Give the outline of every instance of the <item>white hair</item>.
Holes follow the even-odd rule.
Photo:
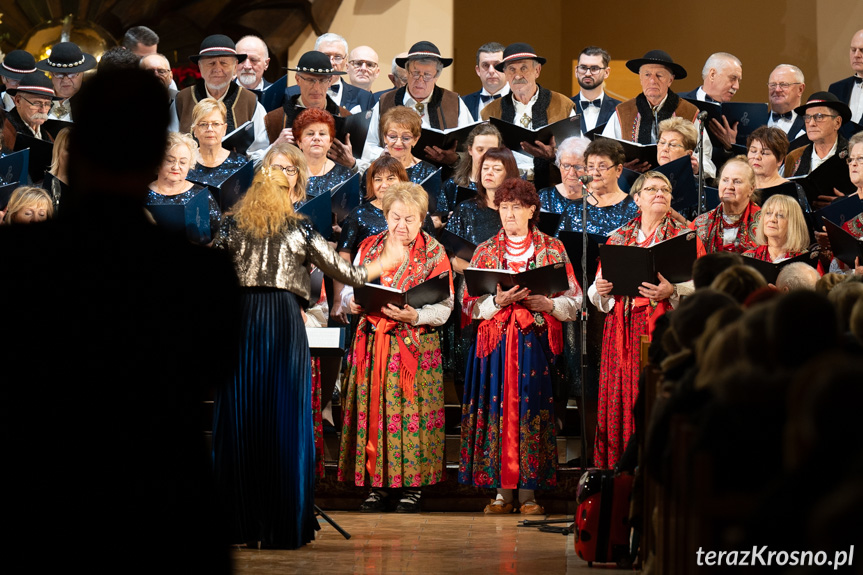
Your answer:
[[[268,48],[265,41],[261,38],[257,36],[253,35],[246,35],[239,39],[235,44],[238,45],[245,40],[253,39],[258,41],[263,49],[264,55],[265,58],[269,58]]]
[[[780,64],[775,67],[771,73],[781,68],[787,68],[791,70],[795,75],[795,80],[800,83],[805,83],[804,75],[801,69],[796,66],[788,64]]]
[[[349,53],[349,49],[347,41],[341,36],[337,34],[333,33],[325,33],[317,38],[315,44],[314,49],[319,51],[320,46],[324,43],[340,43],[344,46],[344,50],[346,57]]]
[[[558,146],[555,156],[555,164],[560,167],[560,158],[565,154],[574,154],[583,159],[584,153],[587,147],[590,143],[589,139],[582,137],[569,137],[562,141]]]
[[[702,78],[706,78],[709,73],[710,69],[715,69],[718,71],[722,71],[728,64],[733,62],[742,69],[742,63],[737,57],[729,53],[722,52],[718,52],[711,55],[706,61],[702,70]]]

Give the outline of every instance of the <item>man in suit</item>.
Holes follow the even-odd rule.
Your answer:
[[[371,92],[343,82],[339,76],[333,76],[334,79],[328,90],[328,95],[335,104],[346,109],[352,114],[371,110],[375,103],[374,97]],[[338,34],[327,33],[318,37],[315,44],[314,50],[326,54],[330,59],[333,69],[338,72],[346,73],[347,59],[349,51],[347,41]],[[287,89],[286,94],[288,98],[300,93],[300,86],[294,85]]]
[[[262,77],[268,67],[270,60],[267,46],[261,38],[252,35],[241,38],[236,45],[237,51],[247,55],[246,59],[238,64],[236,83],[255,93],[260,101],[263,91],[271,84]]]
[[[483,88],[462,98],[473,117],[477,121],[481,119],[481,111],[488,103],[509,93],[510,89],[504,75],[497,71],[495,67],[502,59],[504,46],[496,42],[490,42],[481,46],[477,52],[475,70],[482,83]]]
[[[603,84],[610,74],[610,54],[605,50],[596,46],[588,46],[580,52],[575,70],[576,77],[580,87],[580,92],[573,96],[572,100],[575,104],[576,113],[581,117],[581,130],[585,133],[607,123],[620,101],[605,95]]]
[[[358,46],[351,51],[347,64],[347,69],[351,85],[370,91],[372,85],[380,74],[379,57],[377,53],[369,46]]]
[[[705,63],[702,71],[703,85],[691,91],[678,94],[681,98],[718,103],[729,102],[739,89],[742,78],[742,64],[738,58],[731,54],[723,52],[719,52],[711,55]],[[708,126],[712,134],[714,144],[719,144],[726,150],[730,150],[737,137],[737,124],[730,125],[724,116],[721,124],[712,118]]]
[[[805,133],[805,127],[802,120],[794,110],[801,105],[802,95],[805,89],[805,81],[803,73],[798,67],[786,64],[779,64],[771,73],[768,80],[768,94],[771,112],[767,126],[781,128],[788,136],[789,141],[792,141]]]
[[[850,64],[854,74],[848,78],[831,84],[828,91],[836,95],[839,100],[848,105],[852,113],[851,121],[859,124],[863,118],[863,29],[857,31],[851,39],[850,54]]]

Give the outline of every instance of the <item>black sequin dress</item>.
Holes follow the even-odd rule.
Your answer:
[[[212,167],[208,167],[198,163],[195,168],[189,171],[186,179],[200,184],[218,187],[233,174],[249,161],[245,156],[232,151],[223,163],[218,166]]]

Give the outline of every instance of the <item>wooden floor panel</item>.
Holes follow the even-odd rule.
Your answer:
[[[521,515],[487,516],[475,513],[368,514],[332,511],[327,514],[353,537],[347,541],[326,522],[320,519],[322,528],[315,541],[301,549],[292,551],[246,550],[242,549],[233,551],[235,574],[299,573],[308,574],[387,573],[409,573],[475,575],[488,575],[492,573],[523,574],[596,573],[597,569],[591,569],[573,552],[573,536],[539,532],[536,528],[518,527]]]

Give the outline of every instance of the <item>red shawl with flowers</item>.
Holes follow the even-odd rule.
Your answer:
[[[695,230],[708,253],[723,251],[729,251],[740,253],[756,248],[756,226],[760,220],[760,208],[750,201],[734,227],[738,227],[738,233],[737,238],[733,244],[724,244],[723,231],[727,226],[723,218],[724,212],[722,203],[715,209],[696,218],[690,227]]]
[[[421,335],[427,332],[427,326],[413,326],[409,324],[395,321],[374,310],[361,315],[357,326],[355,349],[360,350],[356,359],[358,371],[364,371],[366,367],[366,348],[370,322],[375,326],[376,350],[378,344],[388,349],[389,344],[388,335],[396,336],[400,350],[400,379],[403,390],[411,390],[419,362],[420,352],[419,340]],[[410,247],[409,254],[395,270],[386,270],[380,281],[382,285],[399,289],[404,291],[444,272],[451,272],[449,260],[442,245],[422,230]],[[365,239],[359,246],[360,263],[369,266],[382,255],[388,230]],[[386,359],[377,357],[373,359],[381,364],[380,369],[386,369]],[[450,273],[450,296],[453,292],[452,274]]]
[[[562,353],[563,343],[561,322],[550,314],[543,312],[533,312],[517,303],[501,309],[492,319],[481,322],[477,334],[476,357],[485,357],[497,347],[513,314],[521,330],[536,329],[548,329],[551,352],[555,355]],[[581,294],[581,289],[576,279],[562,242],[541,232],[534,226],[531,230],[530,234],[534,249],[534,253],[528,264],[528,268],[542,267],[556,263],[565,262],[569,286],[569,290],[554,296],[565,295],[575,297]],[[470,263],[470,267],[490,269],[506,269],[506,234],[502,228],[496,236],[479,245]],[[463,304],[463,323],[469,323],[473,308],[479,296],[473,297],[465,293]]]
[[[853,235],[858,239],[863,237],[863,212],[854,218],[848,221],[843,225],[843,229]]]

